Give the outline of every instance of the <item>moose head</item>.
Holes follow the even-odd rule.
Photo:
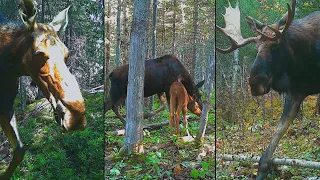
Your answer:
[[[65,63],[68,57],[69,53],[67,48],[59,38],[57,34],[60,31],[64,31],[68,23],[68,11],[70,6],[58,14],[51,23],[47,24],[37,23],[36,20],[37,11],[32,0],[25,0],[20,3],[19,13],[24,26],[24,39],[23,43],[27,44],[28,48],[22,59],[22,74],[31,76],[33,81],[37,84],[54,109],[56,121],[60,124],[62,128],[68,131],[71,130],[84,129],[86,125],[84,101],[81,94],[78,84],[74,76],[69,71]]]
[[[240,12],[238,2],[235,8],[232,8],[229,1],[229,6],[226,10],[226,14],[224,16],[226,27],[222,28],[216,25],[217,29],[227,36],[231,43],[230,47],[226,49],[216,48],[218,52],[226,54],[245,46],[250,43],[256,43],[257,55],[250,73],[249,82],[251,89],[251,94],[254,96],[259,96],[267,93],[270,91],[271,87],[281,91],[285,89],[285,85],[278,82],[279,81],[274,82],[274,75],[280,71],[284,64],[280,59],[287,53],[292,53],[287,45],[288,41],[287,36],[289,28],[293,20],[295,13],[295,8],[296,4],[295,0],[292,0],[292,9],[288,3],[288,12],[276,23],[269,25],[264,24],[250,16],[246,17],[246,20],[251,29],[259,35],[254,37],[244,38],[242,36],[240,26]]]

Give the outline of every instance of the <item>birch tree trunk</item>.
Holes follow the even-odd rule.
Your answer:
[[[237,48],[234,52],[233,66],[232,75],[232,79],[231,90],[232,96],[230,97],[236,97],[236,91],[238,78],[239,64],[239,51]],[[235,111],[232,111],[236,109],[236,99],[234,98],[232,98],[231,103],[231,109],[234,109],[230,112],[232,112],[231,117],[233,120],[235,117]]]
[[[143,128],[142,123],[144,111],[143,110],[144,84],[144,72],[145,65],[144,61],[146,56],[147,41],[148,35],[148,20],[149,14],[150,0],[134,0],[134,8],[132,25],[131,30],[130,48],[129,61],[129,70],[128,85],[126,109],[127,114],[126,129],[126,133],[123,147],[120,154],[129,154],[132,152],[138,152],[143,153],[143,146],[142,142],[143,138]]]
[[[116,60],[115,58],[116,67],[119,67],[121,65],[120,62],[120,44],[121,36],[120,38],[121,33],[120,28],[121,8],[121,0],[118,0],[117,15],[117,25],[116,23],[117,28],[116,33],[117,31],[116,46]]]
[[[208,62],[207,77],[205,92],[205,96],[206,98],[203,103],[202,115],[200,119],[199,131],[196,137],[195,141],[199,144],[204,136],[207,124],[208,118],[208,112],[209,112],[212,95],[212,91],[214,82],[215,66],[215,57],[214,53],[215,53],[213,49],[214,49],[214,43],[211,44],[213,44],[212,48],[212,52],[209,56]]]
[[[239,63],[239,51],[237,48],[234,52],[234,60],[233,65],[232,84],[232,94],[234,95],[236,91],[237,83],[238,79]]]
[[[105,45],[105,53],[104,72],[104,93],[105,91],[104,98],[104,103],[106,103],[109,92],[109,88],[110,84],[108,76],[109,74],[110,53],[110,39],[111,41],[110,34],[110,25],[111,27],[110,21],[111,9],[110,0],[106,0],[104,1],[105,13],[104,21],[105,29],[104,41]]]

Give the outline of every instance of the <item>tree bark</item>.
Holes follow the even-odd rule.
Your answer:
[[[209,56],[208,61],[207,78],[205,91],[206,91],[205,95],[206,99],[203,103],[204,105],[202,111],[202,115],[200,119],[199,131],[196,137],[196,142],[199,143],[200,143],[202,138],[204,137],[208,119],[208,112],[209,112],[212,95],[212,91],[214,82],[215,66],[215,62],[214,47],[214,43],[212,43],[212,52]]]
[[[157,12],[158,0],[153,0],[153,12],[152,29],[152,50],[151,59],[155,59],[156,57],[156,44],[157,46],[156,39],[156,33],[157,17]],[[150,111],[151,112],[153,108],[154,100],[154,96],[151,96],[149,99],[149,104],[148,111]]]
[[[171,53],[174,54],[175,54],[175,43],[176,39],[175,41],[176,37],[176,7],[177,5],[176,0],[173,0],[173,9],[174,7],[173,16],[173,27],[172,42]]]
[[[196,73],[197,57],[197,39],[198,23],[198,0],[194,0],[194,6],[193,23],[193,41],[192,64],[192,70],[191,75],[193,75],[193,77],[196,77]]]
[[[111,41],[110,34],[110,28],[111,26],[110,21],[111,9],[110,0],[106,0],[104,1],[105,13],[104,21],[105,27],[104,41],[105,45],[105,53],[104,72],[104,103],[108,102],[107,101],[107,98],[109,93],[109,89],[110,83],[108,78],[109,72],[110,54],[110,39]]]
[[[122,64],[127,64],[128,58],[128,49],[129,43],[128,38],[129,40],[128,25],[127,8],[127,4],[128,4],[127,0],[123,0],[122,4],[123,10],[122,8],[123,16],[123,29],[122,44],[121,42],[122,46],[121,49],[123,53],[122,54]]]
[[[116,60],[115,58],[116,67],[117,67],[121,66],[120,61],[120,44],[121,36],[120,38],[121,34],[120,36],[121,31],[120,27],[121,9],[121,0],[118,0],[117,15],[117,20],[116,27],[117,25],[116,33],[117,31],[116,46]]]
[[[150,0],[135,0],[134,3],[134,9],[132,25],[131,30],[130,51],[129,60],[129,69],[128,86],[126,110],[127,114],[126,130],[126,134],[123,147],[120,154],[129,154],[132,152],[143,152],[143,147],[142,142],[143,138],[142,123],[144,111],[143,103],[144,91],[144,79],[145,65],[144,61],[146,56],[147,41],[148,35],[148,20],[149,14]]]
[[[20,98],[21,108],[22,112],[24,112],[26,107],[26,102],[27,98],[26,91],[26,78],[28,77],[24,76],[22,76],[19,78],[20,88],[19,90],[20,94]]]
[[[270,163],[274,165],[285,165],[297,167],[302,167],[314,169],[320,169],[320,162],[307,161],[305,160],[293,159],[283,158],[285,159],[279,158],[273,158]],[[259,156],[251,156],[239,155],[221,154],[217,154],[216,157],[217,159],[221,159],[229,161],[244,161],[259,162],[260,158]]]
[[[163,3],[162,19],[162,54],[165,54],[166,52],[166,48],[165,43],[166,45],[165,38],[165,31],[166,33],[165,28],[165,20],[166,4],[166,0],[164,0]]]

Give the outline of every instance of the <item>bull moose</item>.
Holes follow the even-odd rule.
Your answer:
[[[84,100],[82,96],[77,82],[75,78],[69,71],[65,63],[68,56],[68,49],[60,40],[57,34],[58,31],[64,30],[67,25],[69,7],[62,11],[48,24],[36,23],[37,10],[32,0],[21,0],[19,6],[19,13],[22,23],[12,23],[2,17],[0,23],[0,118],[0,124],[13,149],[13,157],[8,167],[4,173],[0,175],[0,179],[10,179],[16,168],[22,161],[26,150],[19,136],[17,122],[13,109],[13,103],[18,91],[18,84],[19,76],[29,75],[51,104],[54,110],[55,118],[64,131],[81,130],[85,130],[86,124]]]
[[[227,36],[231,43],[231,47],[226,49],[216,48],[221,53],[229,53],[250,43],[256,43],[257,53],[255,61],[251,69],[249,80],[249,84],[251,88],[251,94],[254,96],[261,96],[267,93],[272,89],[280,93],[285,94],[285,100],[284,109],[278,126],[268,147],[260,158],[258,170],[257,179],[265,179],[271,168],[270,160],[279,142],[296,116],[302,102],[308,95],[316,94],[320,92],[320,84],[319,80],[320,74],[320,11],[316,11],[301,19],[294,20],[296,0],[292,0],[292,5],[287,4],[288,10],[286,14],[276,23],[269,25],[264,24],[253,18],[248,16],[246,20],[251,29],[258,33],[258,36],[246,38],[242,37],[240,29],[240,12],[238,2],[235,8],[232,8],[229,1],[229,6],[226,10],[226,14],[224,15],[226,27],[222,28],[216,25],[217,29]]]
[[[157,113],[165,108],[165,104],[164,93],[166,94],[166,98],[169,105],[170,99],[170,95],[169,91],[172,83],[178,80],[178,77],[180,77],[184,80],[181,81],[185,87],[189,95],[193,97],[195,101],[199,104],[200,108],[202,108],[201,96],[198,89],[204,84],[204,80],[200,82],[196,85],[194,82],[192,77],[179,60],[173,55],[167,55],[154,59],[145,61],[145,72],[144,93],[144,97],[148,97],[157,94],[160,100],[162,107],[155,112]],[[128,74],[129,65],[123,65],[110,73],[109,78],[111,82],[110,92],[109,93],[108,98],[104,105],[104,112],[112,109],[117,116],[122,122],[125,126],[125,121],[119,112],[119,107],[125,100],[127,94]]]

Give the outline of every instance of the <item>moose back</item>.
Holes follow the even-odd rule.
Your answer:
[[[145,76],[144,93],[144,97],[148,97],[157,94],[162,102],[162,105],[164,105],[163,99],[163,93],[167,94],[166,95],[167,102],[171,101],[170,100],[170,95],[169,90],[172,83],[178,80],[178,77],[180,77],[184,80],[181,81],[185,87],[189,95],[193,97],[196,102],[202,107],[201,96],[198,89],[204,84],[204,80],[200,82],[196,85],[192,77],[179,60],[173,55],[167,55],[151,60],[145,60]],[[113,110],[121,121],[125,124],[125,121],[119,113],[119,107],[124,101],[127,95],[128,73],[129,66],[127,64],[116,69],[110,73],[109,78],[111,82],[111,86],[107,102],[105,102],[104,108],[105,112],[113,108]]]

